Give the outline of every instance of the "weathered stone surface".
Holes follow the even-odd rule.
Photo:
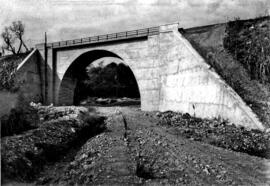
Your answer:
[[[16,80],[20,86],[20,94],[21,94],[27,99],[33,101],[38,102],[42,101],[42,89],[45,87],[42,87],[42,80],[44,77],[43,73],[42,75],[43,67],[40,61],[40,56],[38,50],[33,50],[24,60],[17,68],[16,76]]]

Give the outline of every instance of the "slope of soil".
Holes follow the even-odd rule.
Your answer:
[[[30,52],[25,52],[27,53],[21,53],[14,55],[8,55],[0,57],[0,63],[1,65],[5,63],[12,63],[16,64],[17,67],[24,59],[29,53]]]
[[[18,85],[16,85],[15,80],[15,75],[16,69],[21,62],[26,58],[29,53],[30,52],[24,53],[13,55],[9,55],[0,57],[0,90],[6,89],[5,90],[15,91],[18,89]]]
[[[95,115],[91,115],[83,109],[71,107],[65,108],[54,108],[44,109],[48,107],[42,107],[39,114],[43,117],[43,122],[40,123],[38,128],[26,132],[18,135],[3,137],[1,140],[1,166],[2,184],[11,181],[32,181],[43,168],[43,166],[51,162],[54,162],[61,158],[68,151],[86,140],[96,134],[99,133],[105,129],[104,120],[106,118]]]
[[[19,107],[11,109],[9,115],[4,115],[0,117],[1,129],[1,138],[6,136],[10,136],[16,134],[21,134],[21,133],[31,129],[37,128],[39,124],[39,117],[36,109],[33,108],[27,105],[25,105],[23,109]],[[0,95],[1,97],[1,93]]]
[[[173,129],[176,134],[180,135],[192,140],[199,141],[210,144],[215,146],[224,148],[239,152],[243,152],[252,155],[270,159],[269,153],[270,151],[269,143],[270,141],[270,134],[257,130],[252,129],[250,130],[246,129],[243,127],[238,127],[233,124],[229,125],[227,122],[216,119],[210,120],[193,117],[188,114],[182,114],[176,113],[169,111],[169,112],[161,113],[157,114],[160,119],[158,125],[163,126],[169,129]]]
[[[252,80],[250,75],[246,68],[228,52],[224,47],[223,41],[226,34],[226,24],[216,24],[218,25],[213,25],[202,27],[193,28],[184,30],[184,36],[190,41],[193,46],[216,71],[242,98],[252,109],[258,116],[261,121],[267,128],[270,127],[270,83],[262,84],[257,80]],[[258,20],[257,24],[261,23]]]
[[[189,139],[175,132],[175,128],[168,128],[156,124],[161,120],[153,113],[146,113],[142,112],[136,107],[117,107],[96,108],[99,112],[108,117],[107,123],[107,131],[88,140],[76,154],[74,158],[69,162],[64,162],[56,167],[52,167],[43,172],[36,184],[69,185],[170,185],[267,185],[266,169],[265,164],[270,162],[266,159],[257,157],[216,147],[211,145]]]

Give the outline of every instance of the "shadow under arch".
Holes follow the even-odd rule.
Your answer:
[[[73,61],[64,74],[59,86],[58,93],[56,96],[56,99],[57,105],[74,105],[74,94],[75,90],[78,80],[82,78],[84,76],[86,67],[92,63],[93,62],[101,58],[110,57],[114,57],[119,59],[123,61],[123,64],[129,67],[136,81],[138,89],[139,94],[140,94],[140,90],[138,82],[136,77],[131,67],[118,55],[114,53],[107,50],[91,50],[82,54]]]

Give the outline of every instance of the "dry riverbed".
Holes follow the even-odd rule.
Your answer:
[[[90,109],[92,113],[98,114],[107,118],[105,121],[106,128],[103,132],[90,136],[81,143],[66,149],[64,153],[56,160],[45,163],[39,174],[33,179],[27,182],[34,185],[46,185],[50,184],[55,185],[112,185],[267,185],[267,165],[269,161],[267,154],[268,146],[264,144],[270,141],[268,134],[257,131],[246,130],[233,126],[218,125],[220,121],[205,121],[185,115],[181,115],[170,112],[165,113],[141,112],[139,107],[133,106],[131,107],[96,107]],[[246,153],[239,146],[250,147],[257,149],[261,149],[260,153],[250,155]],[[51,118],[57,117],[52,114],[43,114],[43,120],[51,121]],[[64,115],[60,117],[67,118],[69,114]],[[240,140],[236,140],[241,137],[246,140]],[[9,138],[19,138],[15,136]],[[3,148],[1,153],[3,158]],[[69,127],[70,123],[66,123]]]

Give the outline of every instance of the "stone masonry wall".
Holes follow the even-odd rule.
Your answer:
[[[204,118],[220,118],[229,120],[231,122],[251,128],[257,128],[262,129],[264,128],[256,116],[252,111],[236,93],[235,91],[224,82],[192,47],[188,41],[176,30],[172,32],[161,35],[160,40],[160,47],[164,49],[160,53],[162,65],[160,66],[161,70],[161,78],[160,103],[159,110],[163,111],[170,110],[191,114],[191,115]]]
[[[57,59],[57,75],[55,91],[56,100],[57,104],[62,105],[73,105],[73,96],[75,86],[67,85],[71,82],[77,82],[70,75],[69,67],[72,63],[76,59],[81,55],[87,52],[91,52],[97,50],[104,50],[109,51],[117,55],[122,58],[124,63],[130,67],[137,81],[140,92],[141,100],[141,105],[143,110],[157,110],[159,103],[159,92],[160,86],[159,75],[158,52],[159,52],[158,41],[158,36],[150,36],[146,41],[146,39],[115,44],[116,45],[101,45],[97,47],[92,47],[80,49],[76,49],[63,51],[57,51],[56,57]],[[91,62],[89,60],[89,65]]]

